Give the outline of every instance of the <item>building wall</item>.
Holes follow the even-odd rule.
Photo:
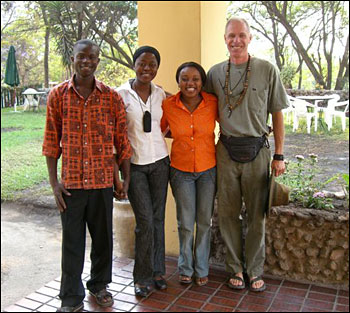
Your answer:
[[[138,16],[139,46],[146,45],[154,46],[160,52],[161,58],[161,62],[159,70],[154,82],[162,87],[167,91],[171,93],[176,93],[178,89],[175,78],[176,69],[184,62],[193,61],[202,64],[206,72],[213,65],[226,59],[226,47],[224,41],[224,29],[226,22],[226,17],[227,1],[222,1],[138,1]],[[166,233],[166,254],[176,256],[179,248],[178,243],[175,202],[169,186],[167,202],[165,227]],[[170,152],[171,144],[171,140],[167,138],[167,142]]]

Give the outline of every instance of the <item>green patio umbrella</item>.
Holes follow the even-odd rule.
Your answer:
[[[6,63],[5,77],[4,82],[9,85],[13,87],[19,86],[20,82],[17,67],[15,55],[15,48],[12,46],[10,46],[8,57]],[[16,91],[14,91],[14,106],[16,112]]]

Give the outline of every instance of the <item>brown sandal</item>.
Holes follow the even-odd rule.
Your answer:
[[[208,281],[208,277],[203,277],[201,278],[197,278],[195,279],[195,283],[199,286],[203,286],[207,285]]]
[[[94,293],[90,291],[90,294],[95,297],[97,304],[103,307],[109,307],[113,305],[114,301],[111,293],[106,290],[106,288],[105,288],[101,290],[95,293]]]
[[[183,284],[191,284],[192,282],[192,277],[191,277],[184,275],[180,275],[179,278],[179,282]]]

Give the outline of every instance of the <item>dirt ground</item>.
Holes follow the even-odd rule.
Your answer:
[[[61,228],[59,215],[57,210],[44,209],[30,205],[24,205],[17,203],[2,203],[1,206],[1,313],[7,306],[11,305],[40,288],[50,281],[60,276],[61,238]]]
[[[318,179],[322,181],[325,181],[334,175],[340,173],[349,173],[349,140],[337,140],[330,137],[325,137],[303,134],[287,134],[285,138],[284,151],[285,159],[296,162],[295,155],[302,155],[307,158],[310,153],[318,154],[318,166],[321,170]],[[334,191],[341,191],[342,189],[340,183],[336,181],[326,187],[327,190]],[[274,144],[273,137],[270,137],[271,150],[274,151]]]
[[[51,194],[40,192],[46,185],[41,185],[30,190],[22,191],[17,202],[1,202],[1,312],[5,308],[40,288],[50,281],[60,276],[61,238],[61,228],[59,214]],[[302,134],[292,134],[285,137],[285,158],[295,162],[295,155],[300,154],[306,156],[311,153],[318,154],[319,165],[322,169],[321,178],[326,180],[337,173],[349,173],[349,140],[335,140],[331,138],[325,138],[318,136]],[[328,186],[328,190],[337,191],[341,190],[341,186],[336,183]],[[274,142],[271,136],[270,143],[273,151]]]

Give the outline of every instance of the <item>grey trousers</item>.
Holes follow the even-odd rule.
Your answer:
[[[218,193],[218,211],[220,232],[227,248],[226,259],[226,270],[234,274],[246,270],[249,277],[262,275],[265,258],[265,219],[264,215],[268,194],[268,182],[271,153],[269,149],[265,147],[261,149],[258,155],[252,162],[244,163],[236,162],[232,160],[223,144],[219,141],[217,147]],[[247,230],[245,244],[245,256],[246,264],[244,264],[242,240],[242,224],[239,218],[242,206],[242,200],[245,203],[247,216]]]

